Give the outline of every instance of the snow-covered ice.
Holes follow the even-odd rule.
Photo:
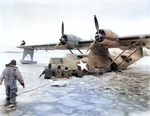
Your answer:
[[[43,75],[40,79],[39,76],[43,70],[45,65],[48,63],[50,58],[53,53],[53,51],[45,52],[35,53],[34,59],[38,61],[38,64],[28,65],[26,64],[24,65],[19,62],[23,54],[19,53],[0,53],[1,57],[0,64],[0,71],[2,72],[4,68],[6,63],[10,62],[11,59],[17,59],[17,65],[22,73],[25,81],[25,88],[18,84],[17,106],[16,110],[10,111],[5,111],[3,104],[5,103],[5,90],[4,85],[0,85],[0,115],[3,116],[64,116],[150,116],[150,108],[149,110],[150,103],[149,99],[150,95],[149,76],[150,78],[150,56],[146,56],[141,59],[140,60],[121,72],[113,72],[107,73],[99,77],[88,75],[84,76],[83,78],[79,78],[73,77],[70,79],[58,79],[57,81],[47,80],[43,79]],[[58,87],[52,85],[54,85],[61,85]],[[56,52],[61,53],[58,51],[54,51]],[[63,56],[63,54],[60,56],[59,57]]]

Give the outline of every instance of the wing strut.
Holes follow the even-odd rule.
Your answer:
[[[73,51],[72,53],[71,49],[68,50],[73,54]]]
[[[135,49],[130,55],[126,57],[123,61],[118,64],[118,66],[122,64],[125,60],[135,53],[137,50],[141,48],[143,44],[142,43],[138,43],[141,44],[136,48]]]
[[[127,49],[129,49],[134,42],[132,42],[126,49],[121,52],[123,53],[121,53],[111,62],[107,65],[105,66],[108,67],[116,61]]]
[[[84,54],[80,51],[81,50],[77,48],[78,51],[82,54]]]

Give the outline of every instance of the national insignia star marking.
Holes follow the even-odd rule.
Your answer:
[[[88,70],[86,66],[87,64],[88,63],[83,63],[80,59],[80,64],[76,64],[81,67],[82,71],[84,69]]]

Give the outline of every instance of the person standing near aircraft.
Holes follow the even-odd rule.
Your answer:
[[[49,64],[47,69],[45,66],[45,69],[39,77],[40,77],[44,74],[45,74],[44,79],[51,79],[52,73],[52,71],[51,64]]]
[[[68,78],[72,75],[71,74],[69,70],[68,71],[68,67],[65,67],[65,71],[64,69],[62,73],[63,75],[63,77]]]
[[[98,74],[103,75],[104,71],[104,68],[102,67],[99,68],[100,73]]]
[[[55,71],[55,78],[63,78],[62,73],[61,66],[58,66],[56,70]]]
[[[17,84],[16,80],[18,80],[18,81],[23,87],[24,88],[25,86],[23,78],[21,73],[18,68],[17,66],[16,68],[16,60],[11,60],[11,61],[7,66],[6,64],[6,68],[3,71],[1,76],[2,78],[0,84],[1,85],[4,79],[4,83],[6,88],[6,96],[7,94],[6,101],[6,106],[8,109],[6,110],[10,110],[15,109],[16,102],[17,90],[18,92]]]
[[[24,41],[24,40],[20,42],[22,42],[20,46],[23,46],[27,43]]]
[[[78,66],[78,70],[76,70],[76,76],[81,78],[83,75],[83,73],[80,66]]]
[[[95,69],[90,72],[92,72],[94,76],[99,76],[100,72],[100,71],[97,67],[96,65],[95,68]]]

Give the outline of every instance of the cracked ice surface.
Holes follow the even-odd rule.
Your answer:
[[[85,103],[80,101],[75,100],[71,100],[70,99],[66,100],[61,101],[63,100],[58,101],[58,103],[60,103],[66,106],[72,107],[76,107],[81,105]]]
[[[150,116],[150,111],[149,109],[150,103],[149,99],[150,95],[149,79],[150,75],[150,66],[149,55],[143,58],[129,67],[121,73],[111,72],[98,77],[87,75],[82,78],[73,77],[70,79],[58,79],[57,81],[47,80],[43,79],[43,75],[40,79],[39,76],[43,70],[43,67],[46,65],[45,60],[49,61],[49,57],[47,53],[39,54],[35,54],[35,56],[39,62],[38,64],[30,65],[24,65],[19,63],[19,61],[23,54],[18,54],[14,53],[14,59],[16,59],[18,63],[18,66],[24,78],[25,82],[26,88],[23,89],[21,85],[18,84],[17,106],[16,110],[10,111],[6,111],[3,105],[5,102],[5,90],[4,85],[0,86],[0,115],[3,116],[64,116]],[[4,67],[5,63],[10,62],[10,59],[5,59],[7,55],[7,58],[12,56],[12,54],[3,54],[2,61],[0,61],[0,70],[2,71]],[[50,86],[52,85],[58,85],[61,87]],[[44,60],[40,59],[44,58]]]
[[[54,108],[55,107],[45,104],[40,105],[42,104],[40,104],[34,107],[35,110],[46,111],[53,110]]]

